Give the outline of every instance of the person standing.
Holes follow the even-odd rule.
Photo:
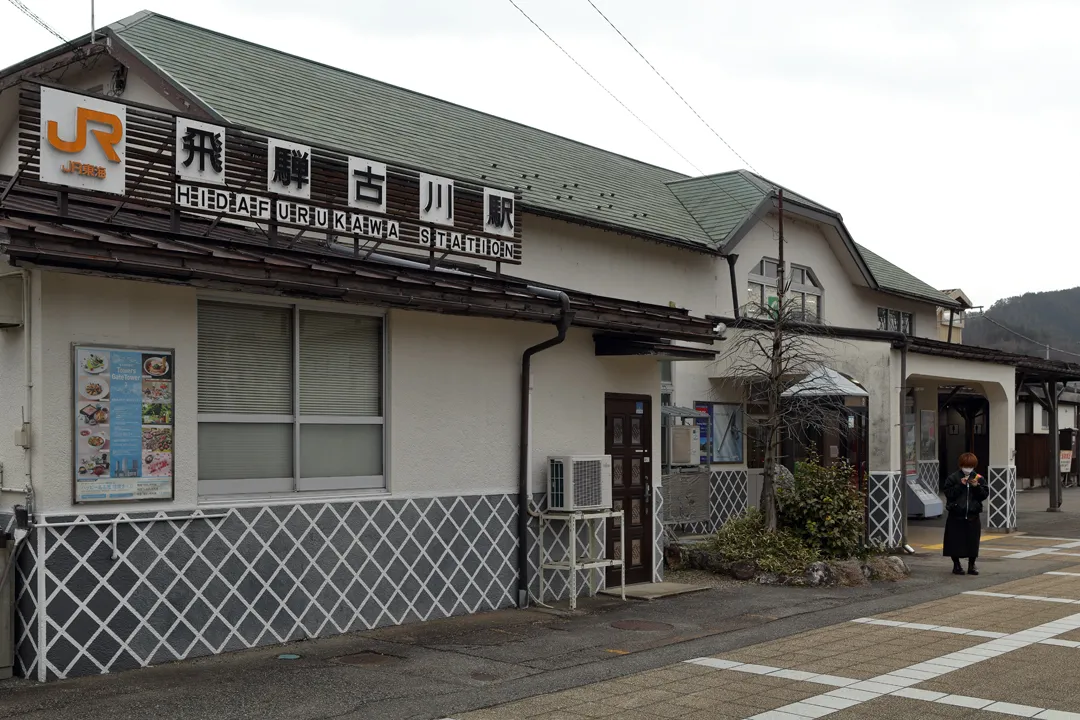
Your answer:
[[[963,453],[958,460],[960,469],[946,478],[943,489],[946,499],[947,518],[944,532],[943,555],[953,559],[953,573],[959,575],[966,574],[959,561],[965,557],[968,561],[967,575],[979,575],[975,564],[978,556],[981,536],[981,516],[983,505],[989,494],[985,479],[975,471],[979,459],[972,453]]]

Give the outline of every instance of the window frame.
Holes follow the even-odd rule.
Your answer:
[[[915,337],[915,321],[916,313],[883,306],[878,306],[877,313],[879,325],[879,330],[904,333],[907,337]],[[889,324],[894,316],[897,321],[897,329],[894,331],[889,329]],[[903,321],[906,316],[909,327],[906,333],[903,329]],[[883,311],[885,315],[886,326],[881,328],[882,316]]]
[[[786,263],[785,276],[788,280],[786,295],[799,295],[804,315],[804,321],[819,324],[823,322],[824,310],[824,288],[815,272],[809,266],[796,263]],[[779,267],[778,260],[769,256],[765,256],[747,272],[746,290],[747,294],[746,306],[749,310],[755,299],[750,298],[750,284],[764,287],[759,304],[765,305],[767,301],[768,289],[777,289],[778,277],[770,277],[765,274],[765,267],[766,263]],[[805,298],[808,294],[817,297],[817,315],[809,320],[805,319]],[[792,282],[796,270],[802,271],[807,282],[801,283]]]
[[[196,299],[197,303],[205,301],[243,306],[265,306],[289,309],[292,320],[292,413],[197,413],[197,428],[204,424],[263,424],[292,425],[292,477],[207,480],[197,479],[197,494],[200,502],[241,501],[263,498],[306,496],[323,493],[343,494],[358,492],[364,494],[389,492],[389,314],[384,310],[348,305],[328,307],[324,302],[290,299],[238,297],[234,294],[200,293]],[[358,315],[380,319],[380,391],[381,416],[348,416],[304,415],[300,414],[300,317],[302,311],[335,315]],[[381,425],[382,474],[377,475],[305,478],[301,476],[300,428],[304,425]],[[198,312],[196,308],[196,342],[198,337]]]

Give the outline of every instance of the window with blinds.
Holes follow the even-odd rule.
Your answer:
[[[199,481],[200,495],[261,494],[310,490],[337,490],[384,487],[383,468],[383,362],[384,320],[380,316],[312,311],[295,307],[250,305],[200,300],[198,311],[199,385]]]

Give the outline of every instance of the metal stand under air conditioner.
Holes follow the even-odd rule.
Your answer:
[[[625,540],[624,515],[622,510],[607,510],[603,511],[545,512],[539,514],[541,560],[539,576],[539,602],[544,603],[545,587],[545,570],[559,570],[568,572],[569,607],[572,611],[576,609],[577,599],[577,571],[620,567],[620,596],[625,602]],[[619,532],[619,558],[605,559],[602,547],[598,552],[595,531],[589,524],[594,521],[605,521],[610,518],[616,518]],[[561,562],[548,562],[549,554],[544,546],[547,529],[552,522],[568,522],[568,560]],[[577,548],[578,542],[578,526],[579,522],[585,522],[588,533],[588,555],[579,559]],[[594,573],[589,572],[590,597],[600,591]]]

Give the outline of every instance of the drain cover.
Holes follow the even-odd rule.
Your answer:
[[[474,672],[469,675],[472,679],[480,681],[491,682],[495,681],[499,679],[496,675],[490,673],[478,672]]]
[[[659,631],[672,630],[674,626],[666,623],[642,620],[622,620],[611,623],[611,627],[622,630],[637,631]]]
[[[398,657],[371,652],[361,652],[349,655],[341,656],[334,658],[334,662],[345,664],[361,666],[371,666],[388,664],[401,660]]]

